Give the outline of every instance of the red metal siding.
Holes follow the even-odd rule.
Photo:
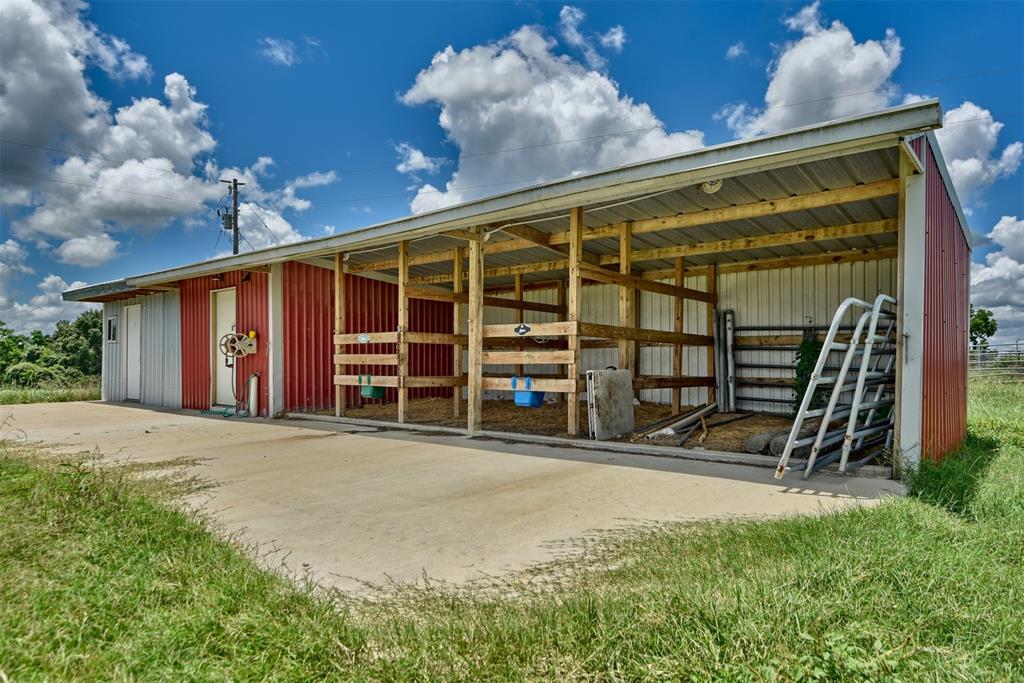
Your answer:
[[[968,289],[970,266],[970,251],[956,211],[929,145],[918,145],[918,153],[926,149],[922,159],[926,174],[925,296],[923,342],[922,451],[925,458],[938,459],[961,445],[966,435],[968,310]]]
[[[334,271],[298,262],[287,262],[284,269],[283,305],[285,348],[285,409],[306,411],[333,407],[333,356]],[[393,331],[397,326],[397,285],[348,274],[346,278],[346,333]],[[416,376],[443,376],[452,374],[451,346],[414,344],[410,348],[410,374]],[[415,331],[451,333],[452,328],[452,309],[450,303],[414,300],[410,304],[410,328]],[[351,352],[368,353],[395,353],[395,344],[368,344],[348,347]],[[451,396],[451,388],[410,388],[411,398]],[[381,376],[395,375],[395,366],[361,366],[359,373]],[[345,398],[349,405],[360,405],[359,387],[348,387]],[[386,389],[385,401],[396,401],[396,389]]]
[[[210,327],[211,291],[234,286],[236,293],[236,330],[243,331],[256,330],[258,343],[258,353],[236,360],[236,393],[240,394],[246,381],[252,373],[260,373],[260,415],[267,415],[269,372],[267,349],[268,319],[268,276],[264,273],[248,273],[248,281],[242,281],[244,273],[239,270],[223,274],[222,280],[215,280],[212,276],[183,280],[180,284],[182,350],[182,407],[189,409],[209,409],[212,403],[211,388],[212,341]]]

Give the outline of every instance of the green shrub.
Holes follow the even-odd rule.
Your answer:
[[[40,386],[43,382],[56,382],[64,379],[63,374],[53,368],[39,365],[26,361],[14,365],[8,368],[4,376],[4,380],[7,384],[19,387],[32,388]]]

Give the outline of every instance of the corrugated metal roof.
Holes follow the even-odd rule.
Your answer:
[[[942,116],[937,102],[933,100],[746,141],[735,142],[532,187],[335,236],[228,257],[118,281],[128,289],[208,273],[297,258],[307,258],[339,250],[347,251],[350,265],[396,258],[395,241],[406,238],[412,256],[466,245],[465,241],[438,233],[469,227],[513,221],[547,233],[568,230],[568,207],[583,206],[587,228],[667,216],[858,185],[898,176],[898,141],[901,136],[938,127]],[[635,248],[665,246],[876,219],[895,216],[895,203],[887,200],[871,200],[822,209],[636,236]],[[487,254],[487,267],[553,260],[559,256],[548,248]],[[601,255],[615,252],[615,240],[588,240],[586,249]],[[711,195],[699,191],[700,182],[714,178],[725,178],[721,191]],[[98,294],[89,287],[65,293],[65,299],[83,300]],[[412,266],[412,276],[439,274],[438,264]],[[664,268],[663,262],[637,263],[639,269]],[[808,243],[806,253],[819,253],[822,245]]]

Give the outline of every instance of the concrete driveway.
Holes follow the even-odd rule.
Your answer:
[[[228,528],[265,549],[276,546],[289,569],[311,571],[319,582],[346,590],[362,590],[364,582],[415,581],[425,576],[454,583],[519,570],[572,549],[571,541],[601,530],[656,521],[812,513],[870,501],[902,491],[897,483],[884,479],[818,474],[807,483],[792,475],[780,483],[769,469],[647,456],[476,440],[458,436],[374,430],[356,426],[297,420],[238,420],[91,402],[4,406],[0,418],[12,414],[14,428],[23,430],[28,439],[69,451],[96,450],[110,458],[156,461],[179,457],[201,458],[195,472],[217,485],[191,501],[209,511]]]

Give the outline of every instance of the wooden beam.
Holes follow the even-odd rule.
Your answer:
[[[685,299],[681,297],[674,297],[674,312],[673,331],[678,334],[683,334],[684,312]],[[681,379],[682,373],[682,365],[683,347],[676,343],[672,348],[672,377]],[[675,286],[684,289],[685,281],[685,265],[682,257],[677,257],[674,266]],[[671,407],[672,415],[679,415],[681,408],[681,385],[672,387],[671,400]]]
[[[518,325],[514,324],[505,324],[483,325],[482,330],[483,338],[499,338],[506,337],[510,338],[548,336],[565,336],[577,334],[578,324],[573,321],[559,321],[557,322],[529,324],[530,330],[521,335],[515,331]]]
[[[620,296],[623,289],[632,290],[636,289],[681,298],[713,303],[711,295],[703,291],[679,286],[624,274],[584,265],[581,269],[583,278],[620,285]]]
[[[457,294],[463,293],[463,272],[465,253],[465,248],[458,247],[453,250],[452,256],[453,262],[453,292]],[[453,375],[458,378],[463,376],[463,350],[465,341],[454,341],[452,350],[453,356]],[[453,335],[461,336],[464,308],[461,302],[453,302],[453,320],[452,327]],[[454,417],[460,417],[462,409],[462,384],[453,386],[453,404],[452,408]]]
[[[729,221],[749,219],[878,198],[897,194],[899,179],[891,179],[861,185],[727,207],[680,214],[661,218],[633,221],[632,231],[634,235],[672,229],[696,227]],[[538,243],[533,240],[519,238],[500,242],[489,242],[484,245],[484,254],[492,254],[538,247]],[[615,238],[620,230],[621,222],[584,230],[583,240]],[[439,250],[410,257],[410,266],[444,262],[450,259],[450,250]],[[380,261],[349,265],[349,272],[357,272],[397,269],[397,259],[385,259]],[[570,231],[551,233],[547,240],[547,247],[571,243]],[[512,227],[502,229],[508,232]]]
[[[682,388],[701,387],[706,387],[714,385],[715,377],[689,376],[684,377],[674,376],[640,376],[633,379],[633,383],[634,389],[659,389],[672,388],[674,393]]]
[[[339,354],[342,350],[342,342],[337,339],[344,336],[346,319],[346,301],[344,263],[344,256],[342,252],[336,252],[334,262],[334,306],[335,310],[334,323],[334,351]],[[343,386],[335,385],[335,417],[341,417],[345,411],[345,390]],[[335,375],[342,375],[343,367],[335,361],[334,371]]]
[[[459,388],[466,384],[466,378],[462,376],[411,376],[404,379],[404,386],[409,388],[432,387],[448,387]]]
[[[707,270],[705,277],[705,287],[708,293],[715,295],[717,300],[717,279],[718,275],[716,265],[711,265]],[[716,373],[715,367],[716,355],[713,344],[707,348],[706,362],[708,376],[715,377]],[[715,306],[710,305],[706,307],[706,335],[713,337],[715,310]],[[713,383],[708,389],[707,396],[707,402],[712,404],[716,399],[716,388]]]
[[[388,332],[353,333],[339,334],[335,334],[333,340],[335,344],[340,345],[371,343],[397,343],[398,339],[398,334],[393,330]]]
[[[567,364],[573,362],[573,355],[572,351],[546,350],[524,350],[522,351],[482,351],[482,361],[483,365],[510,365],[514,364],[520,366],[524,364],[538,365],[543,364]],[[516,374],[522,377],[522,370],[517,370]]]
[[[875,235],[895,232],[897,225],[896,219],[883,219],[881,220],[754,236],[642,250],[634,252],[633,261],[663,260],[683,256],[705,255],[800,244]],[[602,256],[602,262],[617,262],[617,255]]]
[[[438,333],[424,332],[407,332],[405,336],[406,341],[411,344],[457,345],[465,345],[468,339],[467,335],[461,334]]]
[[[564,257],[568,257],[568,246],[564,244],[550,244],[551,233],[547,233],[525,225],[502,227],[502,231],[533,243],[537,246],[548,250],[558,254]],[[595,254],[583,250],[581,254],[582,261],[596,265],[599,263],[599,257]]]
[[[557,379],[533,378],[531,388],[536,391],[578,394],[581,388],[585,389],[585,382],[569,379]],[[509,391],[513,389],[510,377],[486,377],[481,379],[482,389],[487,390],[498,390]],[[522,389],[522,385],[516,388]]]
[[[522,275],[517,274],[514,278],[514,292],[513,292],[515,300],[521,304],[523,300],[523,288]],[[521,307],[516,310],[516,323],[520,324],[524,322],[524,312]],[[523,364],[518,364],[515,368],[515,373],[518,377],[523,375]]]
[[[632,255],[632,263],[655,260],[669,260],[680,256],[685,257],[727,253],[745,250],[767,248],[892,233],[897,229],[897,219],[882,219],[882,220],[771,234],[634,251]],[[495,268],[485,272],[485,277],[506,277],[517,273],[526,274],[564,270],[569,267],[566,259]],[[414,279],[417,284],[435,284],[451,281],[451,275],[440,275]],[[600,258],[601,264],[610,266],[618,263],[619,254],[608,254]],[[657,271],[643,275],[643,280],[672,276],[670,271]],[[604,271],[589,269],[587,275],[595,274],[595,277],[612,278],[621,275],[610,271],[611,275],[604,275]],[[814,256],[826,259],[834,258],[834,254]],[[740,268],[739,264],[730,264],[730,268]],[[852,255],[846,260],[855,260]]]
[[[579,323],[581,316],[582,293],[581,288],[581,260],[583,248],[583,234],[584,228],[582,207],[573,207],[570,211],[569,266],[567,316],[568,322]],[[572,385],[572,390],[568,392],[567,431],[568,436],[577,436],[579,432],[579,403],[578,380],[581,363],[581,353],[579,333],[575,330],[568,338],[568,350],[573,358],[567,367],[567,377]]]
[[[667,344],[680,344],[686,346],[710,346],[713,342],[712,336],[680,333],[664,330],[641,329],[591,323],[579,323],[579,336],[609,339],[617,339],[624,338],[638,341],[653,342],[661,342]]]
[[[467,432],[471,435],[480,430],[482,422],[482,364],[481,360],[483,336],[483,268],[484,264],[483,245],[482,241],[471,241],[469,248],[469,296],[467,309],[469,338],[468,343],[468,374],[467,378],[468,392],[467,419]]]
[[[335,374],[333,378],[333,382],[335,386],[355,386],[366,385],[368,381],[371,386],[395,388],[399,386],[398,377],[393,375],[371,375],[367,374],[357,375],[351,375]]]
[[[745,220],[795,211],[812,209],[893,195],[898,193],[898,179],[889,179],[867,184],[733,206],[679,214],[667,217],[633,221],[632,231],[634,235],[673,229],[689,228],[730,221]],[[612,238],[617,234],[618,225],[609,225],[588,230],[585,239]],[[549,244],[569,243],[569,232],[552,233]]]
[[[725,274],[747,272],[757,272],[778,269],[800,268],[800,267],[879,260],[897,257],[897,246],[883,246],[858,249],[845,250],[816,254],[748,260],[740,262],[718,264],[718,274]],[[644,279],[661,279],[674,277],[674,269],[648,271],[643,274]],[[697,266],[684,268],[684,276],[704,274],[708,266]]]
[[[395,354],[362,354],[336,353],[334,356],[334,361],[336,365],[375,365],[390,366],[399,364],[399,357]],[[340,372],[335,374],[341,374]]]
[[[487,307],[491,307],[528,310],[549,313],[559,313],[558,306],[551,304],[547,304],[539,302],[521,301],[499,297],[488,297],[484,296],[481,303]],[[408,287],[406,291],[408,297],[414,299],[449,302],[468,303],[470,294],[466,293],[447,292],[415,287]]]
[[[408,388],[403,384],[403,379],[409,376],[409,345],[404,335],[409,329],[409,256],[408,251],[409,243],[406,239],[398,243],[398,311],[397,374],[399,378],[398,395],[397,422],[402,423],[406,422],[408,409]]]
[[[635,327],[635,301],[633,279],[630,274],[632,266],[632,224],[627,222],[621,226],[618,237],[619,241],[619,272],[614,283],[618,285],[618,324],[622,327]],[[618,339],[618,369],[628,369],[633,371],[636,355],[636,343],[626,339]],[[607,282],[600,274],[594,273],[592,279]],[[590,269],[585,268],[580,271],[585,278],[590,274]],[[610,271],[603,271],[611,275]]]

